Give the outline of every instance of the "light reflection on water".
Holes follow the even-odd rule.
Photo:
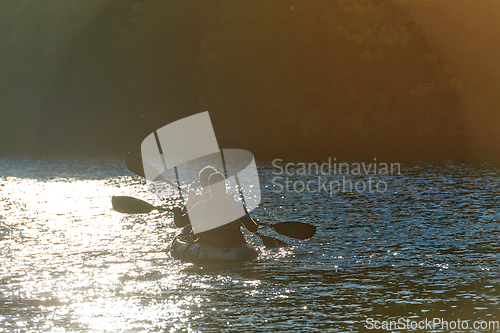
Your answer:
[[[125,215],[112,211],[111,195],[131,195],[158,205],[173,205],[176,200],[162,200],[148,193],[143,180],[129,173],[119,158],[3,159],[0,163],[0,332],[27,331],[143,331],[178,330],[209,331],[237,330],[242,331],[298,330],[321,331],[328,329],[358,331],[367,317],[383,319],[396,317],[499,320],[499,252],[500,248],[498,171],[489,165],[475,167],[445,163],[414,163],[405,165],[402,175],[389,178],[389,191],[385,194],[340,194],[332,197],[322,194],[272,193],[272,169],[269,163],[259,163],[263,191],[261,206],[254,215],[266,221],[300,220],[318,225],[318,233],[312,240],[302,242],[281,238],[292,244],[288,249],[264,250],[254,262],[228,266],[201,267],[174,261],[166,251],[175,231],[170,214]],[[258,237],[249,239],[260,247]]]

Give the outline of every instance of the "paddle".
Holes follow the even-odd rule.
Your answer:
[[[302,240],[306,240],[312,237],[316,231],[316,227],[313,225],[305,223],[293,221],[286,222],[280,222],[273,225],[262,223],[260,225],[272,228],[280,234],[289,237]],[[157,175],[154,179],[162,180],[166,182],[170,185],[179,189],[184,193],[188,192],[175,184],[163,178],[155,168],[146,161],[143,161],[141,157],[139,156],[128,153],[126,157],[126,167],[132,172],[138,175],[145,177],[144,167],[148,168],[148,174]],[[156,209],[154,208],[149,211]]]
[[[316,226],[310,224],[294,221],[288,221],[284,222],[280,222],[275,224],[271,224],[259,223],[259,225],[269,227],[274,229],[278,233],[285,236],[301,240],[306,240],[310,238],[315,234],[316,230]]]
[[[260,226],[264,226],[272,228],[277,232],[282,235],[297,239],[304,240],[311,238],[315,233],[316,227],[312,225],[300,222],[289,221],[287,222],[281,222],[274,224],[269,224],[259,223]],[[139,213],[148,213],[154,210],[171,212],[171,210],[154,206],[142,200],[136,198],[124,196],[112,196],[112,202],[113,208],[117,211],[123,213],[128,213],[132,214]]]
[[[139,213],[149,213],[154,210],[171,212],[171,210],[158,207],[152,205],[144,201],[132,197],[124,196],[112,196],[112,205],[115,210],[122,213],[136,214]]]
[[[150,164],[146,161],[143,161],[141,157],[139,156],[128,153],[126,157],[125,162],[127,169],[133,173],[146,178],[144,168],[146,168],[149,176],[153,175],[153,181],[163,181],[179,190],[183,193],[187,194],[189,192],[170,181],[166,179]]]
[[[145,177],[145,175],[142,158],[139,157],[130,153],[127,153],[125,161],[126,166],[128,170],[135,174],[140,176]]]
[[[148,213],[154,210],[165,211],[171,212],[171,210],[158,207],[152,205],[142,200],[131,197],[123,196],[112,196],[112,205],[115,210],[122,213]],[[288,246],[288,244],[278,239],[266,236],[256,233],[262,240],[265,246],[271,248],[280,247],[284,247]]]

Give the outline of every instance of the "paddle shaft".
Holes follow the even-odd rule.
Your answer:
[[[154,210],[172,212],[171,209],[154,206],[142,200],[136,198],[124,196],[113,196],[112,200],[112,204],[114,209],[119,212],[126,213],[148,213]],[[263,242],[266,247],[283,247],[289,245],[284,242],[278,239],[262,235],[259,233],[254,233],[261,238]]]
[[[113,196],[112,201],[113,208],[117,211],[123,213],[136,214],[149,213],[153,210],[157,210],[163,212],[172,212],[171,209],[154,206],[142,200],[136,198],[125,196]],[[276,224],[259,223],[259,225],[274,229],[279,234],[292,238],[303,240],[311,238],[316,233],[316,227],[312,225],[300,222],[291,221],[287,222],[280,222]]]

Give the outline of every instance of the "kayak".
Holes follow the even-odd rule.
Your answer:
[[[253,247],[245,243],[240,246],[231,248],[218,248],[197,243],[192,241],[188,234],[179,234],[173,239],[171,246],[171,253],[173,258],[185,262],[196,263],[200,264],[207,263],[232,263],[246,261],[250,261],[256,258],[257,252]]]

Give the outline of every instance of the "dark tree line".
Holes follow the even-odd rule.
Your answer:
[[[500,144],[499,115],[500,67],[493,61],[500,50],[490,42],[500,35],[500,26],[492,13],[500,11],[500,6],[494,0],[486,0],[479,5],[474,1],[326,0],[235,1],[229,0],[92,0],[68,0],[63,3],[55,0],[9,1],[0,13],[0,154],[63,153],[121,154],[129,150],[139,150],[141,140],[153,130],[183,117],[206,110],[210,111],[220,147],[250,149],[259,157],[281,157],[287,155],[448,157],[469,156],[474,153],[497,155],[496,144]],[[478,40],[477,32],[489,33],[492,39]]]

